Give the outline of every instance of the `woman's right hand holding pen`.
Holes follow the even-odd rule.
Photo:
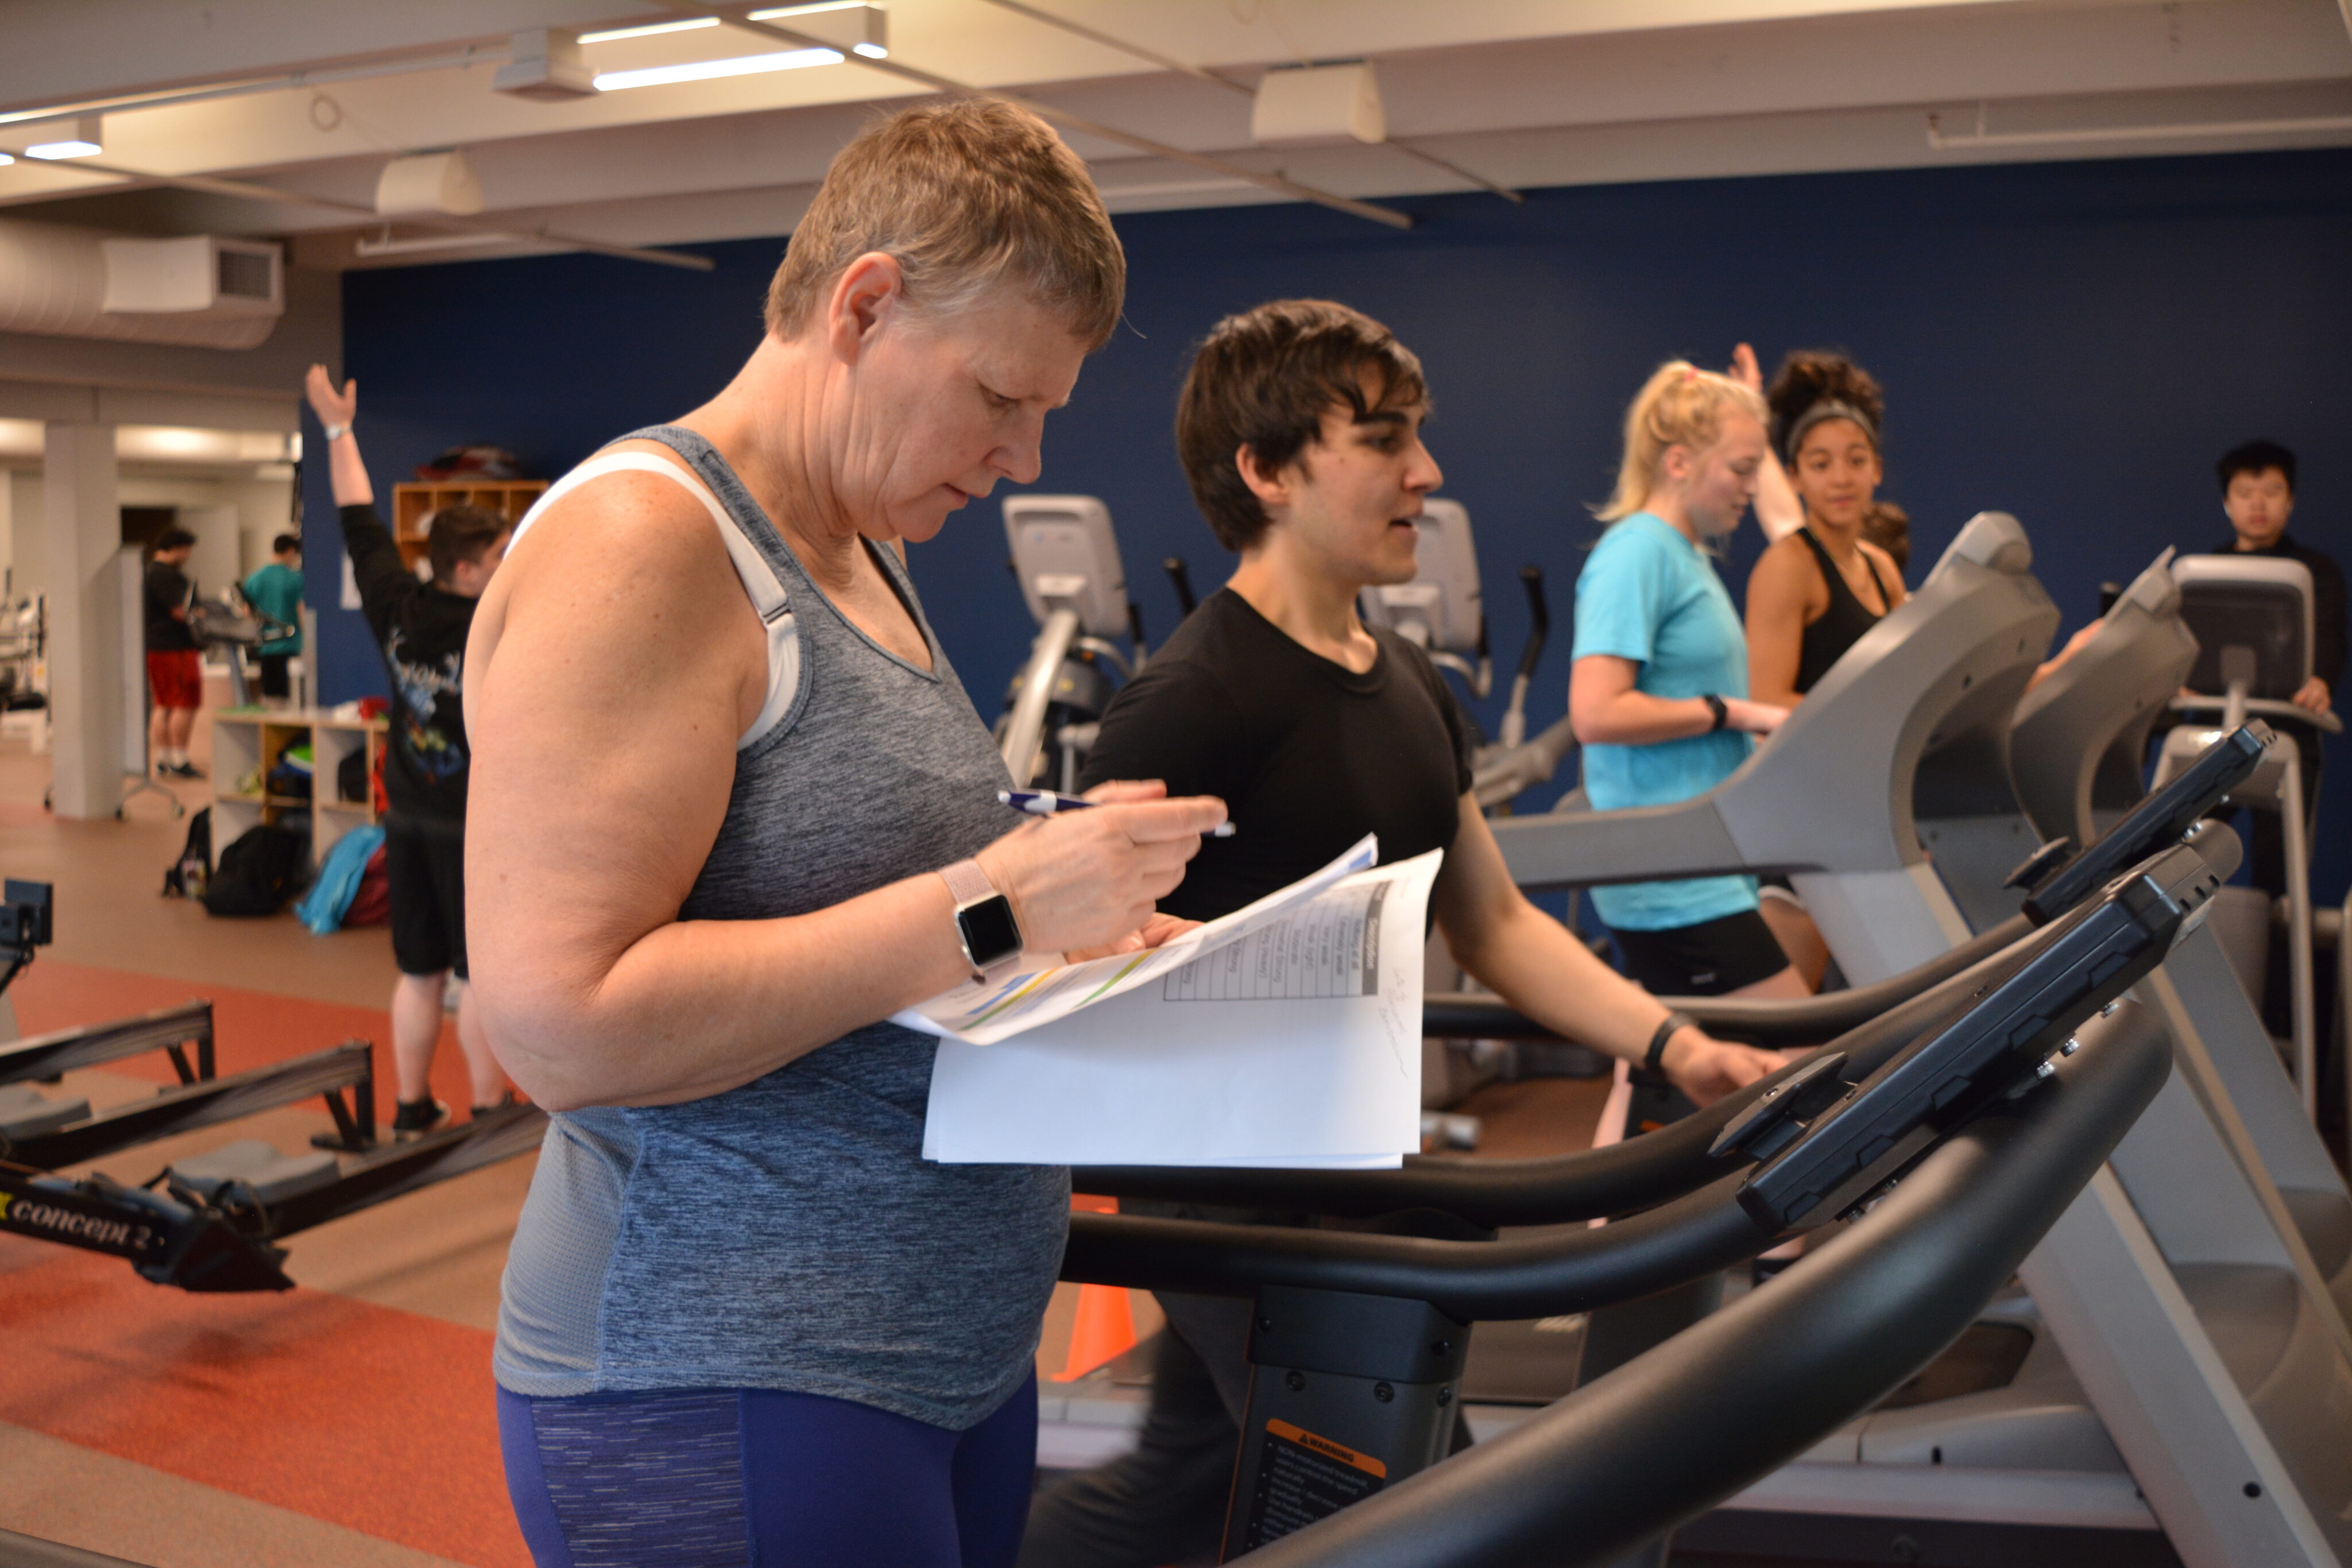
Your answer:
[[[994,887],[1008,898],[1028,949],[1076,954],[1124,951],[1155,944],[1190,925],[1157,915],[1157,903],[1178,885],[1204,835],[1226,819],[1225,803],[1213,797],[1168,798],[1164,783],[1156,781],[1105,783],[1086,794],[1099,808],[1029,821],[974,856]]]

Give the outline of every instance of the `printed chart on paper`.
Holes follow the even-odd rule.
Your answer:
[[[1171,972],[1161,983],[1165,1001],[1250,1001],[1376,997],[1380,994],[1379,953],[1381,919],[1390,883],[1324,894],[1293,912]]]

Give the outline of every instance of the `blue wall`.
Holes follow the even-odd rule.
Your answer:
[[[1168,431],[1190,344],[1221,314],[1282,294],[1329,295],[1381,318],[1424,358],[1436,399],[1429,442],[1477,528],[1497,658],[1514,657],[1527,625],[1512,574],[1523,561],[1545,567],[1559,625],[1529,711],[1540,720],[1563,709],[1572,578],[1597,529],[1585,508],[1609,491],[1623,401],[1660,359],[1680,354],[1719,364],[1743,338],[1770,364],[1793,346],[1844,347],[1888,388],[1888,495],[1913,516],[1915,582],[1969,514],[1998,507],[2023,518],[2069,631],[2094,614],[2099,582],[2127,579],[2166,545],[2203,550],[2227,538],[2210,464],[2223,448],[2256,434],[2280,438],[2305,455],[2296,533],[2352,556],[2352,402],[2345,367],[2352,364],[2352,151],[1572,187],[1533,193],[1523,209],[1481,194],[1403,200],[1422,225],[1402,235],[1318,208],[1292,205],[1132,215],[1118,221],[1131,265],[1127,322],[1048,427],[1044,489],[1101,495],[1117,518],[1132,590],[1155,640],[1177,617],[1159,559],[1183,554],[1204,591],[1222,579],[1223,556],[1188,502]],[[437,266],[345,276],[346,364],[362,383],[362,437],[380,486],[458,441],[497,441],[552,476],[615,433],[686,411],[721,386],[753,345],[778,240],[702,246],[719,270],[701,276],[587,256]],[[942,640],[984,714],[992,714],[1033,630],[1008,573],[997,507],[982,503],[913,553],[914,571]],[[331,701],[383,688],[364,626],[332,607],[336,571],[319,569],[322,686]],[[310,465],[310,559],[328,569],[338,551],[320,465]],[[2322,895],[2340,899],[2352,862],[2341,807],[2319,868]],[[1752,526],[1737,539],[1727,570],[1737,594],[1759,546]],[[2329,796],[2346,801],[2352,748],[2337,746]]]

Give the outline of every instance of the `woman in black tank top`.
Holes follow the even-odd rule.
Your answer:
[[[1746,610],[1751,693],[1757,700],[1794,706],[1851,646],[1906,597],[1898,567],[1885,552],[1862,537],[1882,473],[1879,428],[1884,402],[1874,380],[1841,356],[1800,352],[1785,361],[1767,397],[1774,408],[1777,443],[1792,486],[1803,507],[1804,525],[1769,547],[1748,578]]]
[[[1883,474],[1879,435],[1884,400],[1875,381],[1841,355],[1800,351],[1786,358],[1766,395],[1774,413],[1774,446],[1802,513],[1802,524],[1769,547],[1748,580],[1745,615],[1752,698],[1793,707],[1865,633],[1906,598],[1900,570],[1883,549],[1862,537]],[[1829,967],[1829,948],[1785,879],[1766,877],[1759,911],[1801,976],[1818,991]]]
[[[1800,695],[1809,693],[1835,662],[1898,601],[1900,588],[1892,589],[1859,539],[1853,551],[1867,570],[1875,592],[1877,609],[1866,604],[1854,592],[1839,563],[1808,524],[1794,536],[1809,548],[1819,568],[1829,599],[1827,611],[1803,626],[1794,691]]]

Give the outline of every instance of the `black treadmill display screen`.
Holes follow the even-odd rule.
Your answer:
[[[2220,881],[2210,866],[2191,848],[2175,847],[2137,867],[2036,956],[1948,1024],[1883,1066],[1811,1120],[1802,1134],[1752,1176],[1738,1196],[1750,1215],[1777,1231],[1846,1211],[2001,1095],[2032,1087],[2044,1061],[2084,1021],[2152,969],[2205,907]]]
[[[2044,924],[2098,893],[2105,884],[2144,859],[2175,843],[2256,768],[2274,737],[2266,726],[2252,721],[2216,741],[2175,779],[2140,802],[2097,841],[2033,890],[2023,909],[2037,924]]]

